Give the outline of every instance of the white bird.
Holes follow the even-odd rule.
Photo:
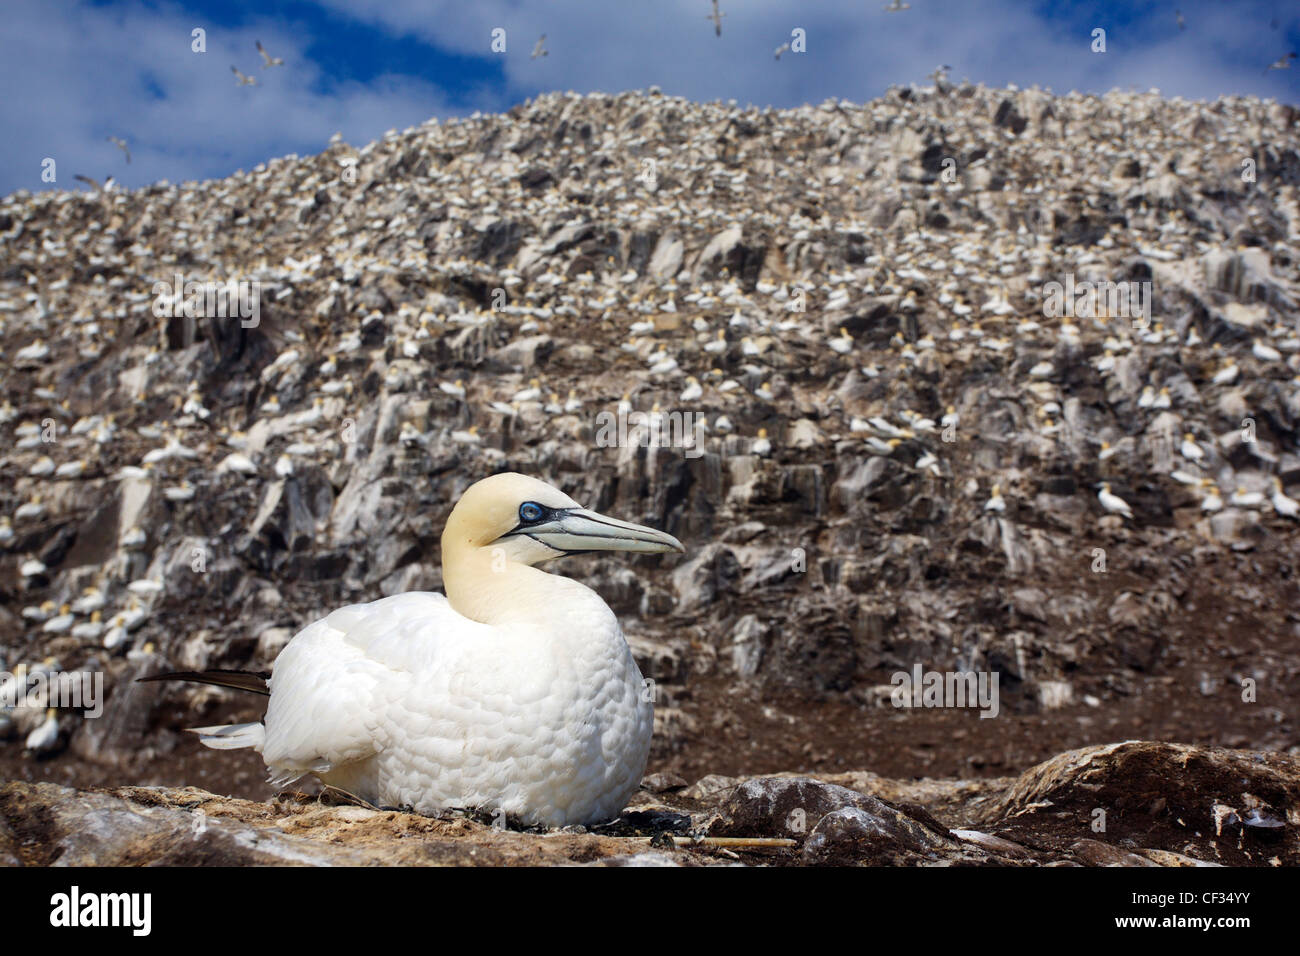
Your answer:
[[[38,339],[29,345],[19,350],[15,353],[15,358],[20,361],[25,362],[35,362],[42,361],[48,357],[50,353],[49,347],[42,340]]]
[[[1287,69],[1291,66],[1291,61],[1298,55],[1294,52],[1289,52],[1267,67],[1264,71],[1265,76],[1270,70],[1280,70]]]
[[[1277,350],[1260,340],[1255,340],[1252,347],[1252,353],[1257,360],[1272,362],[1281,360],[1281,353]]]
[[[124,614],[118,614],[111,619],[108,627],[103,636],[102,645],[106,650],[113,650],[122,645],[128,635],[128,630],[125,624],[125,618]]]
[[[241,86],[246,85],[253,86],[257,85],[257,81],[256,77],[245,75],[232,64],[231,69],[236,78],[237,86]]]
[[[535,378],[530,381],[529,387],[515,392],[512,396],[511,401],[519,403],[537,401],[542,395],[539,380]]]
[[[1001,513],[1005,512],[1006,506],[1005,501],[1001,494],[999,485],[995,484],[992,489],[990,497],[986,502],[983,509],[987,512]]]
[[[256,40],[256,47],[263,60],[263,68],[268,68],[276,66],[283,66],[284,62],[282,58],[272,58],[263,46],[260,40]]]
[[[72,627],[70,632],[73,637],[84,640],[98,640],[105,627],[101,620],[101,612],[97,610],[91,613],[90,620],[79,623]]]
[[[771,454],[772,446],[765,428],[760,428],[756,438],[751,446],[751,452],[760,457],[766,457]]]
[[[46,710],[46,719],[28,734],[24,745],[26,750],[37,755],[48,752],[56,746],[59,736],[59,724],[57,718],[57,712],[53,707]]]
[[[1265,499],[1263,493],[1249,491],[1243,486],[1239,486],[1229,499],[1229,503],[1236,507],[1241,507],[1253,509],[1258,508],[1263,504]]]
[[[534,48],[531,54],[531,58],[535,59],[539,57],[543,57],[549,55],[549,51],[544,48],[544,44],[546,39],[546,34],[542,34],[536,43]]]
[[[218,473],[231,471],[246,475],[254,475],[258,473],[257,465],[245,454],[238,452],[233,452],[221,461],[216,469]]]
[[[1224,506],[1221,496],[1217,487],[1213,481],[1209,479],[1204,479],[1200,482],[1202,487],[1208,489],[1200,507],[1202,512],[1213,513],[1221,511]]]
[[[1102,482],[1097,498],[1106,512],[1120,514],[1132,520],[1133,516],[1129,505],[1122,499],[1112,493],[1108,482]]]
[[[1237,378],[1239,371],[1238,366],[1229,359],[1213,377],[1211,381],[1215,384],[1232,384]]]
[[[167,487],[162,494],[170,501],[179,502],[191,500],[195,497],[196,489],[188,479],[183,479],[178,485]]]
[[[854,340],[846,328],[841,327],[839,331],[838,337],[832,339],[828,344],[830,349],[840,355],[846,355],[854,349]]]
[[[910,9],[910,3],[905,2],[905,0],[891,0],[891,3],[883,8],[885,12],[899,12]]]
[[[704,18],[712,21],[715,27],[715,36],[721,37],[722,27],[721,21],[727,14],[719,10],[719,0],[712,0],[712,12]]]
[[[1300,503],[1285,494],[1280,479],[1274,476],[1272,480],[1274,488],[1271,500],[1274,510],[1280,515],[1294,519],[1300,517]]]
[[[275,360],[262,369],[260,375],[262,382],[267,382],[282,370],[290,368],[297,364],[301,356],[297,349],[291,348],[277,355]]]
[[[1204,459],[1204,452],[1201,448],[1195,441],[1194,436],[1190,433],[1185,433],[1180,448],[1180,454],[1185,458],[1191,461],[1200,462]]]
[[[788,40],[777,47],[774,51],[774,58],[778,61],[783,53],[788,51],[791,49],[791,45]]]
[[[122,150],[125,155],[126,162],[130,165],[131,159],[131,155],[126,141],[116,136],[108,136],[107,140]]]
[[[60,609],[60,613],[46,621],[41,628],[44,633],[62,634],[70,630],[76,618],[72,613],[69,605],[65,604]]]
[[[217,672],[158,675],[270,693],[264,722],[196,729],[205,745],[218,749],[251,748],[260,753],[277,785],[310,775],[377,806],[407,806],[426,814],[452,807],[502,813],[524,824],[554,827],[602,822],[616,817],[642,778],[653,727],[653,705],[615,615],[593,590],[535,566],[573,552],[610,551],[660,553],[685,551],[672,535],[589,512],[564,493],[535,478],[507,472],[481,480],[467,490],[451,513],[442,537],[443,575],[447,595],[415,591],[340,609],[300,631],[281,652],[270,675]]]
[[[128,591],[134,595],[141,597],[155,597],[163,591],[164,587],[161,582],[152,579],[142,578],[130,582],[127,586]]]

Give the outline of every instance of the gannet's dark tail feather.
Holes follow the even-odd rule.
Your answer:
[[[270,672],[214,669],[203,671],[188,671],[170,672],[139,678],[138,682],[149,682],[170,680],[202,683],[255,693],[268,697],[270,693],[267,683],[271,675]]]

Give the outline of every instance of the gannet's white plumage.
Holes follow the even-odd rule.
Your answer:
[[[500,811],[526,824],[558,826],[601,822],[616,817],[642,777],[652,733],[653,707],[616,617],[596,592],[575,581],[533,566],[568,553],[598,550],[661,552],[684,550],[671,535],[591,513],[547,483],[519,474],[500,474],[469,487],[449,516],[442,542],[446,594],[413,592],[339,609],[299,632],[282,651],[269,678],[270,700],[264,723],[200,729],[204,743],[218,749],[252,747],[261,753],[277,784],[314,772],[322,781],[379,806],[409,806],[422,813],[451,807]]]

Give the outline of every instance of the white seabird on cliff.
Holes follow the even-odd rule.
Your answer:
[[[575,581],[535,566],[569,554],[596,551],[683,552],[680,541],[666,533],[596,514],[541,480],[510,472],[480,480],[466,491],[452,511],[441,539],[446,594],[411,592],[337,610],[299,632],[281,652],[270,675],[236,672],[188,672],[145,679],[191,679],[270,695],[264,722],[196,729],[205,745],[218,749],[251,748],[261,753],[277,786],[314,773],[325,783],[378,806],[407,806],[427,814],[449,807],[501,811],[525,824],[555,827],[605,821],[617,816],[641,780],[653,729],[653,706],[617,619],[597,593]]]

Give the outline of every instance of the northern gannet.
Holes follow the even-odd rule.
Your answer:
[[[109,135],[106,139],[122,150],[125,155],[126,162],[130,164],[131,160],[131,156],[127,142],[121,138]]]
[[[1289,52],[1264,69],[1265,76],[1270,70],[1280,70],[1289,68],[1293,59],[1298,55],[1294,52]]]
[[[1005,501],[1000,492],[1000,485],[994,484],[989,498],[984,505],[984,512],[1004,513],[1006,509]]]
[[[263,60],[263,68],[267,68],[277,66],[284,66],[283,58],[273,57],[266,51],[261,42],[257,39],[256,47]]]
[[[465,491],[449,517],[441,540],[446,594],[411,592],[337,610],[300,631],[281,652],[270,675],[223,672],[166,674],[149,679],[191,679],[270,695],[264,722],[196,729],[205,745],[217,749],[252,748],[263,755],[273,783],[281,786],[307,774],[377,806],[408,806],[424,814],[448,808],[498,810],[526,825],[562,826],[603,822],[617,816],[643,776],[653,725],[653,707],[615,614],[596,593],[577,581],[535,567],[558,557],[591,551],[684,552],[679,540],[666,533],[595,514],[542,480],[507,472],[483,479]]]
[[[253,86],[257,85],[256,77],[248,76],[244,74],[233,65],[231,65],[231,69],[236,78],[237,86],[241,86],[246,85]]]
[[[1203,488],[1207,489],[1205,496],[1200,507],[1202,512],[1215,513],[1223,510],[1224,505],[1216,483],[1210,479],[1203,479],[1200,483]]]
[[[722,31],[722,26],[721,21],[727,14],[719,10],[719,0],[712,0],[712,13],[704,18],[713,22],[715,29],[715,35],[720,38]]]
[[[24,745],[25,749],[33,754],[44,754],[54,749],[59,739],[59,724],[57,718],[57,711],[53,708],[47,708],[45,720],[27,735]]]
[[[1234,493],[1230,497],[1228,502],[1234,506],[1253,509],[1258,508],[1264,503],[1265,499],[1263,493],[1256,491],[1249,491],[1246,487],[1239,485]]]
[[[1104,510],[1109,513],[1117,513],[1132,520],[1133,516],[1129,505],[1122,499],[1112,493],[1108,482],[1101,482],[1098,499]]]
[[[1274,489],[1271,499],[1271,503],[1278,514],[1290,518],[1300,518],[1300,503],[1290,498],[1285,494],[1281,480],[1273,475],[1272,482]]]

